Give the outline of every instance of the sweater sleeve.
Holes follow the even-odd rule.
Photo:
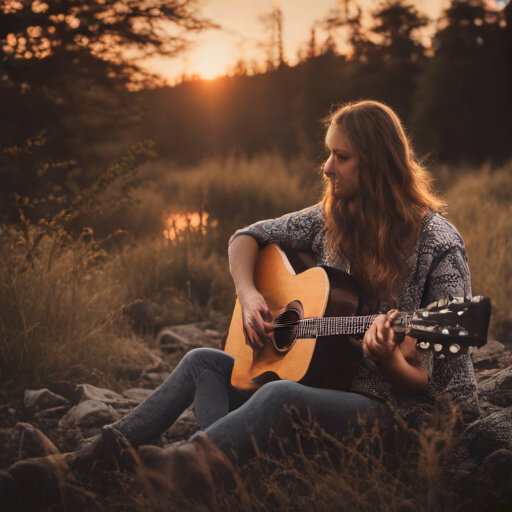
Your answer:
[[[239,230],[230,238],[230,243],[239,236],[246,235],[253,237],[261,248],[268,244],[277,243],[283,246],[303,251],[310,250],[315,251],[321,238],[321,234],[324,228],[324,222],[321,203],[317,205],[273,219],[261,221]]]
[[[446,395],[450,396],[454,403],[460,405],[465,421],[471,421],[477,418],[479,414],[475,376],[470,353],[463,353],[454,357],[444,358],[433,357],[432,372],[429,376],[429,392],[435,396]],[[472,293],[471,288],[471,281],[464,244],[460,235],[453,246],[443,251],[438,257],[434,258],[427,280],[423,301],[425,306],[443,297],[449,296],[470,298]]]
[[[463,245],[456,245],[442,253],[440,256],[433,261],[425,287],[422,303],[423,307],[441,298],[449,296],[471,298],[471,280],[464,247]]]

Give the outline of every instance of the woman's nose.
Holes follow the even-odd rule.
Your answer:
[[[332,174],[331,163],[331,159],[329,158],[324,164],[322,168],[323,172],[323,173],[326,177],[330,177]]]

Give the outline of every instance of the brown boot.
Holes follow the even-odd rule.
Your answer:
[[[187,499],[196,499],[210,504],[215,501],[216,494],[223,489],[233,489],[239,485],[239,476],[231,461],[214,444],[206,434],[202,433],[197,435],[190,441],[182,443],[163,449],[153,446],[142,446],[137,450],[142,465],[138,472],[139,476],[160,493],[167,496],[171,495]]]
[[[11,466],[6,473],[0,475],[0,500],[2,511],[6,512],[24,510],[31,510],[35,507],[41,507],[47,504],[59,503],[62,499],[62,491],[70,474],[66,455],[57,454],[49,456],[21,461]]]

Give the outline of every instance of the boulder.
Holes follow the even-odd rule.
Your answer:
[[[102,401],[88,399],[71,408],[67,414],[59,421],[59,426],[62,430],[73,426],[86,427],[100,427],[114,422],[120,419],[121,415],[111,406]]]
[[[77,391],[80,398],[80,402],[91,400],[93,401],[102,402],[117,409],[129,409],[135,407],[140,401],[128,398],[111,390],[96,387],[89,384],[82,384],[77,386]]]
[[[53,420],[62,418],[66,414],[69,409],[69,406],[59,406],[61,407],[56,407],[39,412],[34,415],[33,420]]]
[[[26,390],[24,396],[24,404],[26,408],[34,412],[61,406],[68,406],[69,402],[67,399],[52,392],[48,389],[45,388],[37,390]]]
[[[184,411],[170,429],[165,432],[164,437],[167,443],[170,444],[188,439],[192,435],[200,429],[196,421],[195,415],[193,410],[193,406],[191,406]]]
[[[199,322],[197,323],[173,326],[163,328],[157,335],[156,340],[161,349],[167,352],[173,352],[179,349],[186,352],[195,348],[204,347],[216,348],[220,349],[224,333],[220,331],[210,328],[210,323],[206,322]]]
[[[479,400],[483,402],[488,402],[494,405],[505,407],[512,405],[512,366],[511,366],[496,373],[491,377],[482,382],[478,386],[478,392]]]
[[[19,432],[21,438],[19,452],[21,455],[21,459],[41,457],[58,454],[59,450],[55,446],[40,430],[27,423],[18,422],[15,427]]]
[[[498,450],[507,450],[512,451],[512,407],[507,408],[476,421],[470,425],[459,438],[452,452],[453,463],[457,464],[466,461],[471,460],[478,464],[480,464],[492,453]]]
[[[135,401],[139,403],[145,400],[149,396],[150,396],[153,391],[148,389],[142,388],[131,388],[123,391],[122,395],[126,398],[130,400]]]
[[[472,354],[473,365],[476,370],[482,370],[496,368],[506,368],[512,364],[512,357],[510,353],[500,341],[489,340],[486,345],[474,351]]]

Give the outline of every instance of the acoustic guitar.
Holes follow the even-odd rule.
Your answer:
[[[345,272],[324,266],[311,268],[297,275],[284,252],[277,244],[270,244],[260,251],[255,270],[255,285],[264,298],[270,310],[269,317],[264,320],[274,322],[274,335],[263,347],[251,348],[246,344],[243,330],[241,304],[237,299],[224,351],[236,357],[231,380],[233,386],[243,390],[252,391],[273,380],[291,380],[315,387],[348,390],[363,358],[362,344],[352,335],[365,332],[378,315],[360,316],[363,304],[363,289],[355,279]],[[483,346],[487,341],[491,307],[489,298],[477,296],[468,301],[463,298],[444,298],[422,309],[412,312],[400,312],[394,323],[394,329],[418,340],[418,349],[436,351],[439,358],[458,355],[470,346]]]

